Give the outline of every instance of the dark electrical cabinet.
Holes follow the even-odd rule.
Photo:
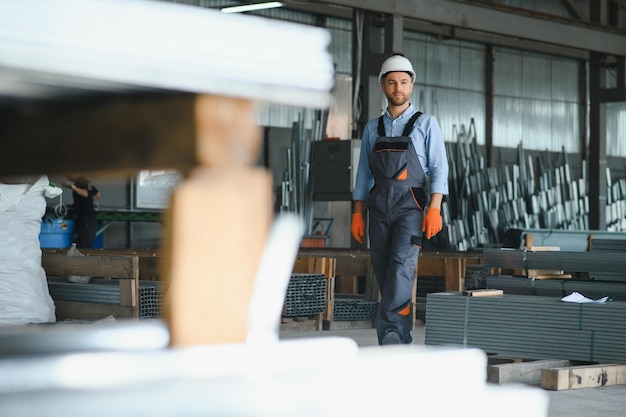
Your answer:
[[[354,187],[360,151],[360,140],[350,139],[348,140],[325,140],[314,142],[313,154],[314,186],[313,199],[317,201],[350,201],[352,198],[352,191]]]

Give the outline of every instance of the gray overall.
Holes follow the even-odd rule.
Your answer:
[[[380,136],[376,141],[369,160],[369,166],[375,183],[368,198],[370,251],[373,269],[381,294],[377,318],[377,330],[379,345],[387,332],[392,331],[397,333],[402,343],[408,344],[412,342],[411,332],[413,311],[411,303],[411,297],[415,270],[422,243],[422,225],[427,198],[424,189],[425,175],[410,137],[415,122],[422,113],[418,111],[407,123],[402,136],[388,138],[385,134],[382,116],[379,120],[378,132]]]

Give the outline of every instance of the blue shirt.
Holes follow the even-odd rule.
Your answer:
[[[426,176],[430,178],[430,193],[448,194],[448,163],[444,139],[438,122],[432,115],[424,114],[418,118],[410,135],[413,144],[422,167]],[[374,184],[374,180],[369,167],[369,158],[375,142],[378,137],[378,117],[366,123],[362,138],[360,156],[355,185],[353,192],[353,200],[367,201],[370,191]],[[387,110],[383,116],[383,120],[386,136],[393,137],[402,135],[404,128],[411,116],[418,111],[411,105],[399,117],[394,120]]]

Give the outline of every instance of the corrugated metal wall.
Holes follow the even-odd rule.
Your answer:
[[[524,148],[530,150],[581,153],[580,130],[579,63],[575,60],[504,48],[496,48],[494,68],[494,118],[493,143],[495,147],[517,148],[521,141]],[[433,114],[438,118],[446,141],[453,142],[457,140],[457,133],[469,128],[470,121],[474,118],[478,144],[485,145],[485,45],[457,40],[444,40],[434,36],[404,31],[404,47],[406,56],[413,62],[417,75],[412,101],[420,110]],[[352,70],[352,21],[335,18],[324,18],[323,23],[330,32],[332,38],[329,50],[335,60],[336,72],[349,75]],[[267,105],[260,110],[258,120],[260,125],[288,128],[304,114],[305,127],[310,127],[311,111],[287,106]],[[614,156],[626,156],[626,145],[624,139],[619,137],[619,132],[624,132],[624,109],[619,105],[611,105],[607,111],[607,153]],[[559,0],[542,1],[503,0],[498,3],[566,17],[568,12]],[[256,13],[267,17],[318,26],[321,18],[310,14],[282,9],[272,9]],[[226,0],[178,0],[177,2],[215,8],[240,3]]]
[[[331,42],[329,46],[329,51],[334,60],[336,73],[351,74],[352,70],[352,21],[335,18],[325,18],[324,27],[331,33]],[[292,127],[293,123],[301,118],[304,122],[305,128],[311,128],[314,120],[314,111],[310,109],[296,108],[292,106],[264,105],[260,109],[257,121],[261,125],[275,127]],[[259,15],[276,19],[299,23],[313,25],[320,23],[318,17],[314,15],[282,9],[271,9],[259,12]]]
[[[515,148],[522,142],[525,150],[545,150],[559,152],[564,149],[569,153],[580,153],[579,110],[579,63],[575,60],[503,48],[496,48],[494,70],[494,146],[500,147]]]
[[[330,45],[329,50],[334,60],[336,67],[336,72],[340,74],[345,74],[352,75],[352,22],[347,20],[334,18],[327,18],[325,27],[330,31],[332,40]]]
[[[303,120],[305,129],[313,128],[314,110],[281,105],[271,105],[262,105],[258,114],[257,123],[263,126],[291,128],[296,121]],[[259,11],[253,14],[274,19],[309,25],[318,25],[319,19],[316,15],[278,8]],[[339,34],[330,30],[333,41],[336,41],[335,37],[339,38]],[[333,57],[336,57],[335,53],[341,54],[341,51],[334,50]],[[351,25],[347,30],[350,35]],[[338,19],[332,19],[334,23]],[[332,50],[330,45],[328,50]],[[348,25],[351,22],[347,21]]]
[[[606,110],[606,138],[607,156],[626,157],[626,102],[618,102],[616,103],[608,103]]]
[[[478,144],[483,145],[485,141],[485,98],[484,94],[485,48],[481,44],[456,40],[441,40],[434,36],[407,31],[404,35],[404,44],[405,54],[412,62],[417,75],[412,100],[413,104],[422,111],[433,114],[439,121],[446,141],[457,142],[456,132],[460,132],[463,128],[467,130],[473,117],[475,123]]]
[[[334,18],[325,18],[323,23],[331,34],[331,43],[328,49],[334,59],[337,73],[352,74],[352,21]],[[311,128],[314,120],[314,110],[287,106],[266,104],[260,107],[257,119],[257,123],[262,126],[291,128],[296,121],[303,120],[306,128]],[[320,25],[320,18],[312,14],[278,8],[259,11],[252,14],[264,17],[309,25]],[[172,2],[216,9],[221,7],[241,4],[243,2],[226,0],[164,0]]]

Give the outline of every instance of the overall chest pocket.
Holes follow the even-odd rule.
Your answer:
[[[374,151],[371,156],[370,163],[370,169],[374,178],[380,178],[397,179],[401,180],[406,179],[407,169],[407,152],[409,149],[409,144],[407,140],[395,140],[393,141],[377,141],[374,147]]]

